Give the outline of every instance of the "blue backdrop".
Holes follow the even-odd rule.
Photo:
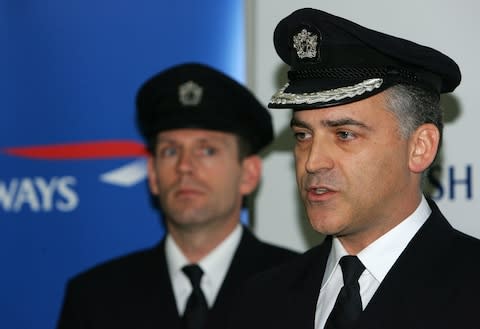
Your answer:
[[[148,200],[141,141],[134,124],[134,98],[137,89],[146,78],[169,66],[187,61],[197,61],[209,64],[244,82],[245,63],[243,1],[193,0],[159,1],[155,0],[0,0],[0,169],[0,327],[5,328],[53,328],[59,313],[67,278],[104,260],[155,244],[162,237],[163,229],[157,215],[151,208]]]

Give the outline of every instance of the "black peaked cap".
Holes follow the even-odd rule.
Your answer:
[[[269,104],[270,108],[284,108],[303,109],[327,107],[356,101],[371,96],[396,84],[407,84],[414,85],[440,93],[452,92],[460,84],[461,74],[458,65],[449,57],[434,49],[400,38],[369,29],[350,21],[323,11],[310,8],[304,8],[294,12],[279,22],[274,32],[274,44],[279,57],[290,66],[288,84],[273,96]]]
[[[185,128],[198,128],[232,133],[244,137],[251,147],[252,153],[257,153],[273,140],[273,131],[272,120],[269,112],[248,89],[223,73],[206,65],[197,63],[185,63],[168,69],[153,76],[140,87],[136,97],[137,117],[137,122],[140,132],[147,141],[155,137],[160,131]]]

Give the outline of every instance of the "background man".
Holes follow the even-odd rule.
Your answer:
[[[260,180],[261,162],[258,152],[273,140],[273,129],[269,113],[246,88],[220,72],[201,64],[189,63],[171,68],[152,77],[140,89],[137,95],[137,116],[139,128],[150,153],[148,160],[148,185],[162,213],[168,233],[158,246],[108,262],[77,276],[69,282],[58,328],[225,328],[227,314],[234,294],[242,282],[254,274],[280,263],[293,256],[294,252],[258,241],[240,222],[242,203],[245,197],[255,190]]]
[[[365,28],[354,23],[318,10],[307,8],[292,13],[277,25],[274,35],[275,48],[282,60],[290,66],[289,83],[273,96],[269,106],[273,108],[293,108],[291,126],[296,142],[294,149],[297,183],[310,223],[315,230],[328,235],[324,243],[310,250],[292,262],[262,274],[251,282],[239,302],[242,306],[232,318],[231,328],[470,328],[477,327],[480,266],[476,260],[480,251],[480,241],[452,228],[433,201],[424,198],[421,187],[422,176],[435,159],[441,142],[443,124],[440,106],[440,93],[452,92],[461,81],[460,70],[454,61],[436,50]]]

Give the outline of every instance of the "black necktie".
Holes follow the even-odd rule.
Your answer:
[[[186,329],[200,329],[204,328],[208,313],[208,305],[205,298],[200,286],[201,276],[202,278],[203,273],[202,269],[196,264],[191,264],[193,265],[188,265],[182,268],[182,270],[187,276],[191,282],[192,286],[192,292],[187,301],[185,312],[183,316],[184,325]]]
[[[365,268],[359,259],[355,256],[343,256],[339,262],[342,270],[344,285],[341,289],[338,296],[333,309],[328,318],[324,328],[327,329],[346,329],[353,328],[355,323],[362,311],[362,304],[359,290],[360,288],[358,280]]]

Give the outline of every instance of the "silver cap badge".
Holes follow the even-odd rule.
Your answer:
[[[310,33],[306,29],[302,29],[302,31],[297,34],[293,36],[293,45],[297,52],[297,56],[301,59],[306,58],[316,58],[317,54],[318,35]]]
[[[185,106],[195,106],[199,104],[202,100],[203,88],[194,82],[192,81],[188,81],[179,86],[178,90],[180,103]]]

